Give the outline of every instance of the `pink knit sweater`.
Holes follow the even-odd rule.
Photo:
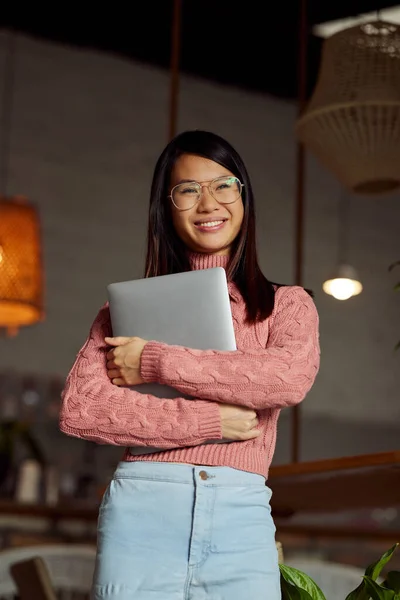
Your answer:
[[[176,399],[161,399],[113,385],[107,377],[105,356],[108,350],[103,338],[112,334],[108,305],[102,308],[94,321],[88,338],[80,351],[68,376],[62,398],[60,429],[67,434],[99,443],[125,446],[148,446],[166,449],[154,454],[132,456],[126,449],[123,460],[160,461],[231,467],[267,476],[275,448],[278,417],[281,409],[299,403],[311,388],[319,367],[319,348],[318,315],[311,297],[301,287],[282,287],[277,289],[273,314],[265,321],[252,326],[246,323],[245,304],[236,286],[229,282],[232,312],[238,350],[234,352],[204,351],[168,345],[152,341],[145,346],[141,362],[141,375],[145,382],[157,382],[174,386],[183,394],[192,396],[198,400]],[[217,402],[242,405],[257,409],[262,433],[258,438],[248,441],[201,445],[208,440],[222,439],[220,416]],[[193,255],[192,264],[195,269],[226,266],[228,258],[220,256]]]

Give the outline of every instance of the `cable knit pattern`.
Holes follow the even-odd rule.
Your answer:
[[[245,304],[236,286],[230,282],[229,287],[233,320],[238,350],[234,352],[204,351],[168,345],[154,341],[148,343],[143,351],[141,365],[142,376],[145,381],[162,383],[173,386],[183,394],[193,396],[196,400],[177,399],[169,400],[114,386],[107,377],[105,356],[108,349],[103,338],[111,333],[110,318],[107,304],[102,308],[93,324],[88,338],[78,355],[67,379],[62,399],[60,427],[66,434],[102,443],[126,446],[146,446],[164,449],[154,454],[132,456],[127,449],[123,459],[130,460],[180,462],[193,464],[229,466],[267,476],[275,447],[277,422],[281,408],[296,404],[304,398],[314,382],[319,366],[319,348],[318,315],[311,297],[301,287],[282,287],[277,289],[274,310],[269,319],[255,325],[247,325]],[[248,406],[257,410],[262,434],[254,441],[201,445],[207,440],[220,440],[222,436],[218,405],[214,402],[223,402]],[[198,269],[227,265],[227,257],[193,254],[192,269]]]
[[[172,386],[185,395],[191,395],[198,398],[247,406],[255,409],[278,408],[294,405],[302,400],[311,387],[317,373],[319,352],[317,341],[318,319],[315,307],[311,297],[300,287],[280,287],[276,293],[276,309],[271,320],[271,330],[265,348],[242,348],[235,352],[207,351],[196,350],[152,342],[146,345],[142,356],[141,373],[145,382],[159,382]],[[236,330],[237,337],[245,319],[245,306],[243,302],[235,309]]]
[[[106,354],[109,348],[104,341],[104,337],[112,335],[109,310],[107,305],[101,309],[92,326],[88,339],[80,351],[68,376],[62,396],[62,406],[60,416],[60,429],[70,435],[102,443],[126,446],[151,446],[166,448],[199,444],[209,439],[222,439],[219,411],[215,403],[204,401],[189,402],[183,399],[161,400],[157,397],[140,393],[113,385],[107,376],[106,361]]]

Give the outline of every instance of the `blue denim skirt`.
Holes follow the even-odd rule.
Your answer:
[[[214,467],[154,462],[120,462],[104,495],[99,513],[97,558],[91,599],[147,600],[281,600],[278,560],[275,542],[275,527],[271,516],[270,505],[271,492],[262,476],[226,467]]]

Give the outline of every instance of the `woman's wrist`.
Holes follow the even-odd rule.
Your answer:
[[[159,379],[159,362],[161,353],[164,345],[159,342],[150,341],[144,346],[141,357],[140,366],[140,375],[145,383],[161,383]]]

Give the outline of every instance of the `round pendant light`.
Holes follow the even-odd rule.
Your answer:
[[[323,284],[323,291],[338,300],[346,300],[361,293],[363,288],[356,271],[351,265],[341,264]]]

